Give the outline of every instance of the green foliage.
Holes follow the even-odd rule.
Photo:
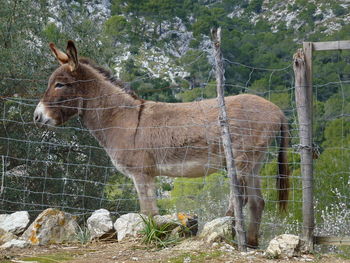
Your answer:
[[[336,119],[329,122],[327,124],[324,131],[324,143],[321,145],[325,148],[330,147],[343,146],[344,142],[346,144],[347,140],[350,136],[350,126],[349,119],[347,118],[339,118],[341,119]]]
[[[264,0],[251,0],[253,1],[249,1],[249,4],[246,10],[247,12],[252,11],[256,13],[260,13],[262,9],[263,1]]]
[[[172,233],[173,227],[172,229],[173,224],[169,223],[164,224],[159,226],[156,222],[153,217],[145,217],[140,215],[145,225],[145,228],[140,232],[143,236],[143,242],[148,245],[164,248],[169,246],[174,245],[179,242],[179,238],[173,235],[171,235]]]
[[[123,31],[126,29],[127,29],[128,23],[125,17],[116,15],[114,15],[107,20],[104,25],[105,27],[105,33],[108,35],[113,37],[117,39],[120,38],[122,38],[127,33]]]
[[[208,35],[210,31],[211,28],[225,25],[228,21],[228,19],[225,14],[225,9],[224,9],[220,7],[212,7],[198,6],[198,17],[197,21],[193,23],[191,28],[192,28],[195,37],[200,37],[202,33],[204,35]]]
[[[345,8],[338,3],[333,3],[332,2],[331,7],[333,11],[336,16],[342,16],[346,14],[347,12],[346,8]]]
[[[324,129],[327,122],[324,121],[325,109],[324,110],[325,103],[322,102],[317,100],[318,99],[314,99],[314,106],[313,110],[315,114],[314,115],[314,123],[313,127],[314,141],[317,145],[320,145],[322,141],[323,143],[324,137]]]
[[[110,177],[104,189],[105,193],[107,199],[111,201],[104,207],[110,211],[117,211],[122,214],[130,212],[139,210],[139,205],[135,188],[131,179],[119,173],[116,173]]]
[[[91,234],[88,228],[85,225],[82,227],[79,226],[78,231],[76,235],[76,238],[80,244],[86,244],[91,241]]]
[[[174,210],[197,214],[199,218],[206,219],[211,219],[216,216],[224,214],[228,206],[229,183],[226,175],[217,173],[215,173],[203,178],[176,178],[173,183],[173,189],[171,192],[171,197],[167,199],[163,199],[158,201],[160,207],[165,210]]]
[[[63,38],[65,37],[60,31],[58,27],[53,23],[50,23],[44,28],[43,33],[45,38],[49,41],[58,44],[56,43],[61,43],[62,39]]]
[[[291,106],[291,101],[290,94],[287,92],[280,92],[278,93],[272,93],[270,96],[270,101],[274,103],[278,106],[283,110],[286,110],[290,108]],[[283,88],[282,86],[281,88]]]
[[[348,200],[347,202],[348,190],[348,186],[346,186],[350,179],[348,171],[348,165],[350,161],[350,153],[349,149],[350,143],[350,136],[341,139],[341,145],[335,145],[324,150],[316,162],[314,175],[316,179],[315,184],[315,189],[322,189],[322,191],[315,191],[315,198],[317,201],[317,212],[325,211],[326,207],[333,203],[343,203],[347,204],[347,209],[350,209]],[[318,212],[318,218],[320,215]]]
[[[315,21],[314,13],[316,12],[317,8],[315,4],[313,3],[308,2],[305,6],[303,6],[302,10],[299,15],[299,18],[301,21],[305,21],[309,26],[313,27],[314,25],[314,19]]]
[[[210,84],[202,88],[194,88],[190,90],[187,90],[183,92],[178,94],[178,97],[184,102],[190,102],[192,101],[216,97],[216,87],[214,83],[210,83]]]
[[[289,167],[291,172],[290,176],[290,187],[289,200],[291,200],[288,204],[288,210],[286,215],[280,215],[278,209],[276,185],[276,177],[278,172],[277,161],[274,157],[270,162],[265,163],[260,173],[262,180],[261,187],[262,185],[262,190],[265,201],[265,210],[267,214],[276,216],[280,217],[283,216],[287,216],[288,223],[294,222],[294,220],[301,221],[302,219],[302,213],[300,205],[301,204],[302,192],[300,176],[300,155],[289,150],[288,155]]]

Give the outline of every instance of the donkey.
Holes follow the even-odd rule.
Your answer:
[[[50,47],[55,57],[61,65],[50,76],[47,89],[34,111],[34,122],[41,126],[54,126],[61,125],[74,116],[79,116],[83,123],[106,151],[117,169],[132,179],[137,191],[142,213],[153,215],[159,213],[156,205],[155,176],[186,177],[198,177],[210,174],[225,166],[225,161],[218,122],[218,109],[216,99],[211,99],[187,103],[167,103],[142,100],[126,91],[122,84],[115,81],[107,71],[85,58],[79,58],[74,42],[70,40],[67,45],[66,52],[62,52],[51,42]],[[248,246],[258,247],[258,235],[264,204],[260,185],[259,172],[268,148],[276,136],[280,137],[280,147],[278,155],[279,173],[277,180],[278,197],[280,209],[285,210],[288,197],[288,176],[287,149],[289,141],[287,120],[281,110],[274,104],[256,95],[246,94],[226,97],[226,105],[235,156],[235,161],[242,197],[243,204],[247,203],[250,215],[247,237]],[[227,215],[233,215],[233,201],[230,197]]]

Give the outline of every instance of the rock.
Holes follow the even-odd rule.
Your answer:
[[[124,238],[128,236],[130,237],[134,237],[138,235],[140,231],[141,231],[145,228],[145,224],[142,219],[141,216],[145,218],[146,218],[146,216],[135,213],[128,213],[118,218],[114,224],[114,228],[117,232],[118,241],[120,241],[124,239]]]
[[[302,243],[299,237],[295,235],[287,234],[283,234],[278,236],[271,240],[267,249],[266,250],[266,255],[267,257],[276,258],[283,256],[291,257],[300,255],[300,251],[302,244]]]
[[[55,209],[50,208],[43,211],[35,220],[23,234],[21,239],[27,240],[30,244],[37,245],[41,245],[61,243],[68,242],[76,240],[78,225],[75,219],[71,214],[60,211]]]
[[[233,226],[234,218],[229,216],[218,218],[212,221],[205,224],[201,233],[200,232],[200,237],[204,239],[207,243],[218,242],[224,240],[228,238],[232,238],[234,235],[234,230]]]
[[[166,225],[167,225],[167,230],[172,231],[171,235],[184,236],[195,235],[198,229],[198,224],[197,217],[183,214],[179,214],[165,215],[157,215],[153,217],[154,222],[160,227]],[[129,213],[118,218],[114,225],[118,238],[118,242],[128,236],[136,237],[145,227],[145,224],[142,219],[141,216],[147,220],[147,216],[134,213]]]
[[[13,240],[9,241],[4,244],[0,246],[0,249],[19,248],[24,248],[30,246],[30,243],[24,240],[16,239]]]
[[[18,235],[24,232],[29,223],[29,213],[26,211],[20,211],[10,214],[1,214],[0,217],[0,228],[12,233],[16,235]]]
[[[158,227],[162,227],[166,225],[167,230],[173,230],[178,227],[180,226],[181,228],[181,224],[178,219],[176,214],[171,214],[173,215],[155,215],[153,218]]]
[[[170,228],[174,228],[178,226],[179,224],[176,214],[171,214],[173,215],[155,215],[153,218],[156,223],[158,226],[162,226],[166,224],[170,225],[168,226],[173,226]]]
[[[12,233],[0,228],[0,245],[4,245],[3,244],[12,240],[18,239],[17,238],[17,236],[13,234]]]
[[[87,226],[90,232],[91,238],[91,239],[102,238],[106,238],[114,236],[114,231],[112,219],[109,211],[105,209],[99,209],[94,212],[87,220]]]

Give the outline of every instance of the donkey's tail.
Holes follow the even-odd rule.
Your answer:
[[[289,170],[287,156],[288,151],[287,150],[289,143],[289,130],[287,121],[283,116],[281,124],[281,136],[280,147],[278,155],[278,169],[277,186],[279,206],[279,210],[284,213],[287,209],[287,204],[289,192]]]

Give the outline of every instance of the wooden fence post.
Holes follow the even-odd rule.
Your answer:
[[[231,139],[226,110],[224,96],[224,69],[221,50],[221,28],[211,30],[213,40],[215,61],[216,70],[217,92],[217,98],[219,109],[219,121],[221,129],[222,138],[225,155],[226,159],[226,163],[228,175],[230,179],[230,198],[232,198],[234,203],[235,229],[237,238],[238,245],[238,249],[242,251],[246,251],[246,237],[244,227],[243,215],[242,206],[242,201],[240,197],[239,182],[238,182],[236,170],[234,160],[234,154]]]
[[[303,204],[302,208],[303,212],[303,237],[305,241],[306,249],[311,252],[313,249],[314,239],[313,235],[314,229],[314,214],[313,191],[313,156],[312,133],[312,105],[313,107],[312,98],[312,42],[304,42],[304,49],[299,49],[293,58],[293,67],[295,75],[295,93],[296,105],[299,122],[300,149],[301,159],[302,186],[303,192]]]

